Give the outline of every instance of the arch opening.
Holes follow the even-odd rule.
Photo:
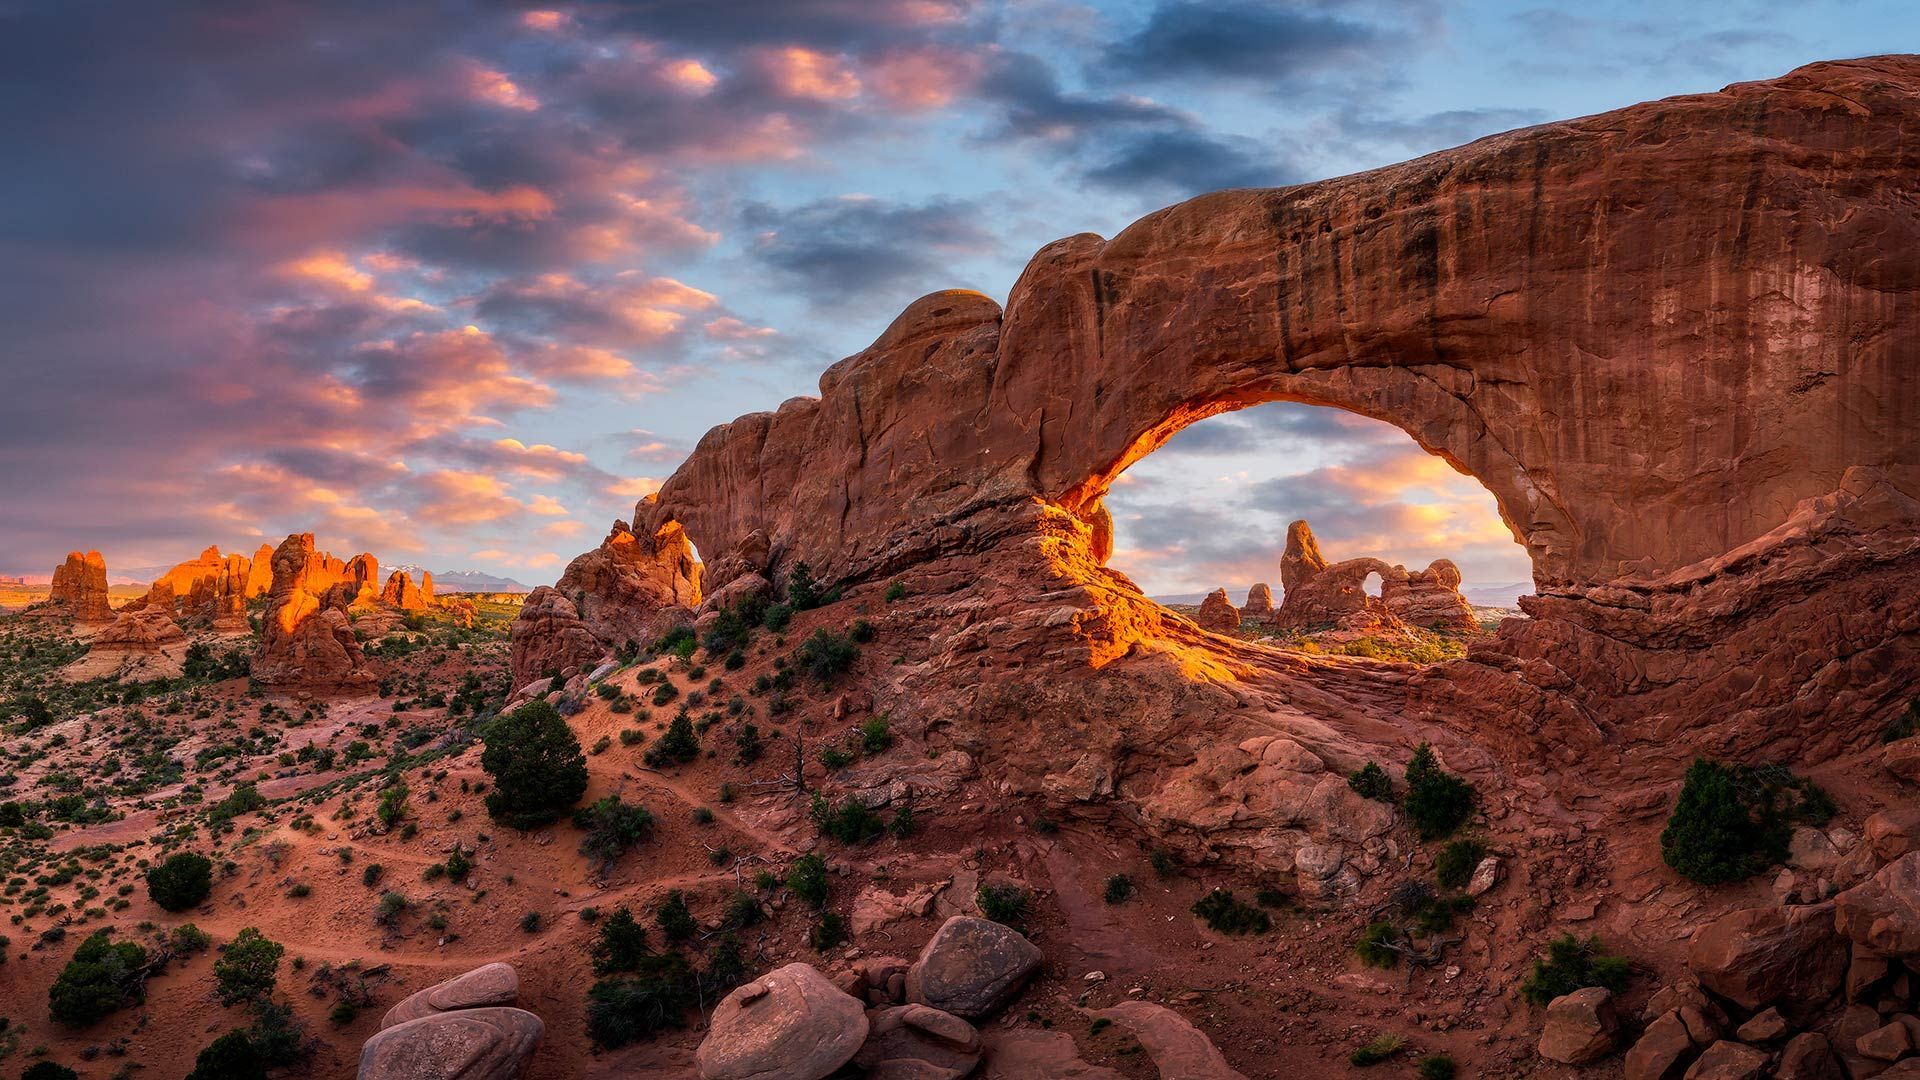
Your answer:
[[[1522,617],[1515,599],[1533,591],[1532,563],[1486,485],[1394,424],[1334,406],[1277,400],[1199,415],[1168,432],[1151,433],[1154,450],[1129,462],[1101,499],[1113,521],[1113,551],[1106,565],[1129,576],[1151,600],[1194,617],[1210,631],[1305,650],[1428,662],[1460,655],[1475,636],[1491,632],[1502,618]],[[1223,589],[1230,612],[1208,594]]]

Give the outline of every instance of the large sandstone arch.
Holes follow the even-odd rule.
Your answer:
[[[824,373],[819,393],[713,429],[633,523],[643,535],[677,522],[709,556],[754,552],[727,565],[776,577],[800,558],[826,578],[856,584],[949,556],[1051,544],[1042,571],[1091,590],[1109,657],[1149,630],[1110,617],[1129,584],[1102,572],[1102,493],[1123,469],[1195,419],[1260,402],[1286,400],[1336,406],[1393,423],[1488,487],[1534,564],[1537,625],[1506,631],[1497,651],[1600,712],[1729,714],[1727,694],[1768,715],[1882,708],[1914,683],[1920,526],[1920,57],[1888,57],[1813,65],[1780,78],[1500,135],[1398,166],[1292,188],[1215,192],[1147,216],[1109,241],[1081,234],[1042,247],[1011,290],[1005,309],[977,292],[940,292],[913,303],[870,347]]]

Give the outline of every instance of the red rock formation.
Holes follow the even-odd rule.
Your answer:
[[[1366,592],[1367,579],[1378,576],[1383,582],[1396,568],[1378,559],[1358,558],[1330,565],[1324,558],[1306,520],[1291,522],[1282,562],[1283,598],[1272,620],[1275,626],[1288,629],[1364,629],[1391,624],[1393,620],[1381,598]]]
[[[1471,606],[1460,592],[1461,574],[1454,562],[1445,558],[1434,560],[1425,571],[1408,571],[1396,565],[1383,581],[1380,599],[1388,610],[1404,623],[1430,629],[1457,632],[1473,632],[1479,628]]]
[[[365,598],[365,602],[372,603],[380,597],[381,587],[378,571],[378,559],[367,552],[355,556],[346,563],[343,579],[350,587],[356,599]]]
[[[1258,583],[1250,588],[1245,604],[1241,608],[1242,618],[1264,621],[1270,618],[1274,611],[1271,590],[1267,583]]]
[[[380,594],[381,603],[406,611],[423,611],[431,606],[431,598],[425,589],[415,583],[407,572],[396,569],[388,578]]]
[[[270,687],[361,687],[375,681],[354,635],[347,609],[358,591],[344,576],[345,565],[315,551],[313,534],[291,534],[272,555],[273,581],[260,641],[251,667],[256,680]]]
[[[433,577],[430,571],[422,571],[422,579],[418,588],[423,601],[429,608],[436,602]]]
[[[1042,248],[1011,291],[1005,312],[983,295],[950,291],[916,301],[869,348],[826,371],[820,393],[709,431],[636,529],[681,523],[705,551],[725,551],[762,530],[781,568],[804,557],[825,581],[869,580],[962,548],[983,552],[1010,538],[991,530],[996,509],[1034,499],[1081,518],[1125,467],[1197,418],[1280,398],[1332,405],[1390,421],[1487,486],[1535,563],[1534,619],[1503,630],[1496,651],[1541,666],[1521,678],[1618,724],[1657,714],[1734,721],[1754,731],[1804,724],[1810,709],[1834,723],[1887,711],[1920,679],[1915,494],[1920,493],[1919,366],[1920,221],[1904,209],[1920,188],[1920,60],[1886,57],[1812,65],[1783,77],[1518,131],[1386,169],[1286,189],[1218,192],[1154,213],[1108,241],[1082,234]],[[1514,678],[1498,661],[1471,678]]]
[[[157,579],[140,603],[146,606],[159,605],[164,590],[169,614],[176,600],[181,601],[179,614],[186,619],[208,625],[221,632],[243,632],[249,629],[244,608],[250,582],[256,575],[255,562],[239,554],[223,556],[218,546],[209,546],[196,559],[178,564]]]
[[[619,520],[600,547],[573,560],[555,586],[536,588],[528,597],[512,627],[511,665],[516,687],[552,671],[592,662],[629,641],[648,644],[676,625],[690,625],[701,600],[701,567],[683,530],[670,520],[641,535]],[[652,495],[636,506],[636,520],[649,513]]]
[[[110,604],[104,559],[98,551],[69,552],[63,563],[53,572],[48,600],[30,608],[27,613],[37,617],[70,617],[81,623],[109,623],[115,618]]]
[[[1282,567],[1286,593],[1273,618],[1274,625],[1291,630],[1333,626],[1345,629],[1366,629],[1399,624],[1467,633],[1478,629],[1471,607],[1457,589],[1461,579],[1457,567],[1448,559],[1435,560],[1426,571],[1412,571],[1377,559],[1359,558],[1328,565],[1306,521],[1291,522]],[[1379,577],[1378,597],[1366,593],[1368,578]]]
[[[1896,57],[1813,65],[1781,78],[1518,131],[1386,169],[1283,189],[1216,192],[1152,214],[1114,237],[1072,236],[1038,251],[1001,307],[977,292],[942,292],[915,301],[867,348],[824,372],[819,393],[712,429],[632,524],[642,537],[680,529],[715,560],[715,589],[750,571],[779,584],[799,560],[855,597],[894,579],[908,587],[888,617],[918,635],[914,658],[877,680],[875,710],[899,704],[991,760],[1007,790],[1041,794],[1074,813],[1125,815],[1164,843],[1293,875],[1305,895],[1342,895],[1365,868],[1389,865],[1337,806],[1284,802],[1254,814],[1228,799],[1246,763],[1212,751],[1262,733],[1294,736],[1330,769],[1403,762],[1412,740],[1430,738],[1453,769],[1488,781],[1536,776],[1543,799],[1614,798],[1625,776],[1651,791],[1693,752],[1814,763],[1867,745],[1920,684],[1920,325],[1920,58]],[[1487,486],[1533,562],[1536,596],[1466,659],[1413,670],[1296,655],[1195,630],[1104,565],[1100,500],[1124,468],[1197,419],[1275,399],[1330,405],[1388,421]],[[582,661],[619,638],[589,625],[618,618],[615,591],[576,578],[529,607],[515,631],[515,676]]]
[[[1232,605],[1224,588],[1219,588],[1208,594],[1204,599],[1196,615],[1196,621],[1205,629],[1223,633],[1232,633],[1240,628],[1241,612]]]
[[[69,679],[113,678],[123,681],[140,681],[181,676],[188,643],[184,632],[171,616],[170,610],[156,606],[139,610],[122,612],[112,624],[96,635],[87,653],[67,667],[64,672]]]
[[[251,599],[266,596],[270,590],[272,578],[272,561],[273,549],[271,545],[262,544],[249,562],[249,571],[244,589],[244,598]]]

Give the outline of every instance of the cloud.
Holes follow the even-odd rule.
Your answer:
[[[988,216],[983,208],[966,200],[938,199],[915,205],[861,195],[847,195],[785,208],[753,203],[743,211],[742,222],[756,233],[750,251],[755,259],[782,277],[789,286],[821,305],[835,305],[854,297],[879,302],[868,294],[883,290],[891,295],[924,292],[928,283],[949,281],[954,260],[990,252],[995,240],[982,223]]]
[[[1139,79],[1230,78],[1258,80],[1267,83],[1297,79],[1303,72],[1340,71],[1360,62],[1383,63],[1382,51],[1397,42],[1399,36],[1375,25],[1303,3],[1174,0],[1155,5],[1143,26],[1108,49],[1103,61],[1115,72]]]

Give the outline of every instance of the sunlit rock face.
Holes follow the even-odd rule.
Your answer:
[[[114,616],[110,606],[105,561],[99,551],[69,553],[52,575],[48,600],[29,609],[28,615],[44,617],[70,617],[81,623],[100,624],[111,622]]]
[[[818,394],[714,428],[631,524],[640,538],[679,528],[711,556],[756,544],[765,557],[750,569],[778,586],[800,560],[830,584],[923,579],[920,606],[943,611],[941,662],[900,675],[928,694],[1018,652],[1018,712],[1031,713],[1077,671],[1101,674],[1100,694],[1157,694],[1165,711],[1197,685],[1250,679],[1343,680],[1317,668],[1290,673],[1251,644],[1204,638],[1106,567],[1100,501],[1119,473],[1188,423],[1275,399],[1336,406],[1392,423],[1487,487],[1533,563],[1538,597],[1468,658],[1366,692],[1415,715],[1484,715],[1488,736],[1516,755],[1549,738],[1570,751],[1656,730],[1732,752],[1784,737],[1815,758],[1865,738],[1872,718],[1902,706],[1920,678],[1920,439],[1920,216],[1920,60],[1896,57],[1811,65],[1783,77],[1518,131],[1380,170],[1286,189],[1220,191],[1156,212],[1109,239],[1082,233],[1042,247],[1000,306],[979,292],[945,291],[916,300],[868,348],[825,371]],[[595,641],[610,643],[615,591],[582,587],[566,597]],[[1296,689],[1287,707],[1317,716],[1339,709]],[[1451,576],[1443,564],[1421,572],[1427,598]],[[1171,656],[1175,682],[1140,674]]]
[[[274,552],[271,561],[273,576],[261,636],[251,667],[254,678],[268,687],[317,687],[346,688],[369,685],[376,680],[355,637],[347,609],[358,594],[358,588],[345,574],[346,565],[316,550],[312,533],[290,534]]]
[[[701,565],[684,530],[672,520],[640,533],[619,520],[599,548],[573,559],[555,586],[536,588],[527,598],[513,624],[511,662],[516,687],[549,673],[592,663],[629,642],[649,645],[675,626],[690,625],[701,602]],[[635,521],[647,516],[652,496],[636,505]]]

